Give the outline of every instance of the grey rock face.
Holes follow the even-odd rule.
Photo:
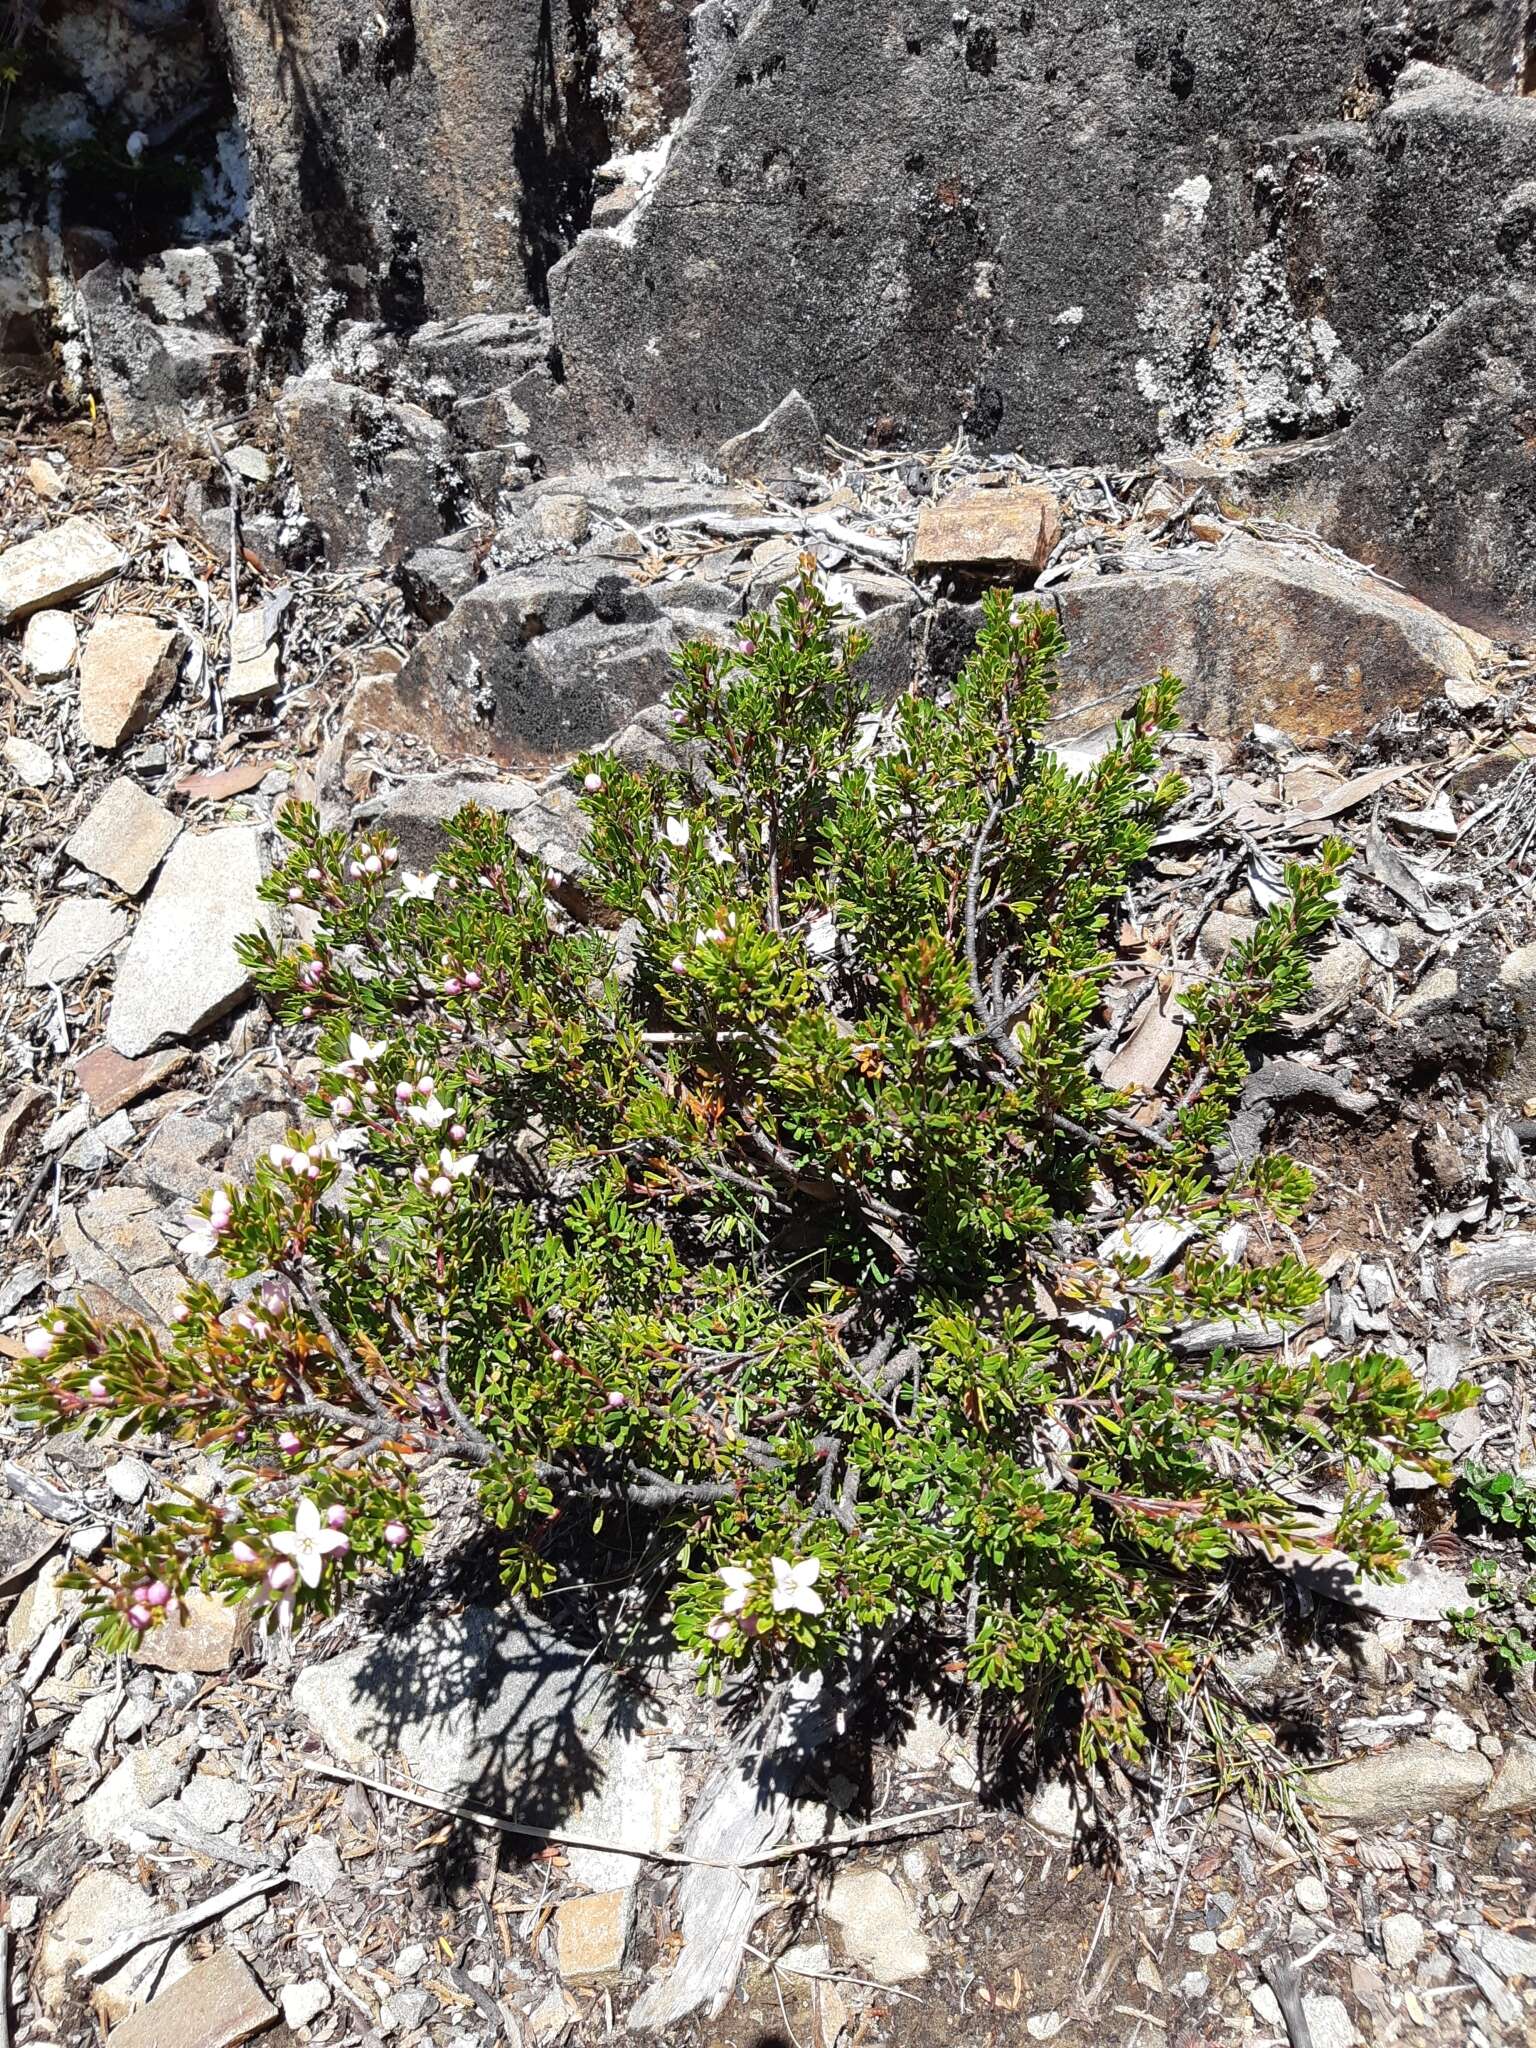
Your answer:
[[[1518,400],[1528,345],[1511,310],[1502,345],[1456,311],[1473,292],[1505,293],[1532,269],[1536,109],[1504,94],[1520,42],[1512,11],[1420,5],[1392,32],[1320,3],[1262,0],[1257,12],[1116,3],[1086,16],[1068,0],[977,18],[937,0],[805,10],[798,0],[765,0],[740,15],[728,61],[697,79],[695,100],[656,187],[617,232],[588,233],[552,275],[552,306],[573,416],[600,446],[700,452],[753,425],[794,381],[830,432],[846,440],[938,446],[963,422],[973,441],[1064,463],[1138,459],[1157,449],[1289,444],[1347,430],[1359,452],[1341,474],[1334,515],[1343,543],[1396,560],[1415,577],[1490,581],[1477,541],[1526,524],[1520,451],[1492,432],[1500,382]],[[1467,491],[1415,527],[1408,491],[1426,453]],[[1403,380],[1415,387],[1386,503],[1371,504],[1374,448],[1404,415]],[[1484,505],[1476,493],[1499,485],[1518,502]],[[1465,68],[1462,76],[1407,59],[1426,56]],[[1454,359],[1418,370],[1425,349]],[[1467,410],[1468,432],[1440,432]]]
[[[285,442],[305,509],[324,537],[327,558],[333,566],[395,565],[414,550],[436,541],[447,527],[449,437],[443,425],[418,406],[381,399],[356,387],[316,376],[289,379],[278,406]]]
[[[593,169],[611,154],[614,128],[644,130],[623,142],[650,140],[686,96],[686,9],[588,0],[437,0],[415,9],[399,0],[361,11],[342,0],[274,9],[263,0],[217,0],[237,101],[251,150],[256,218],[271,276],[312,313],[323,294],[355,316],[382,317],[398,328],[539,299],[549,265],[566,249],[590,202]],[[600,81],[595,39],[607,29],[610,62]]]
[[[671,655],[677,639],[649,596],[586,562],[553,560],[535,570],[511,572],[488,580],[460,599],[450,616],[418,642],[390,689],[398,708],[391,725],[406,722],[442,755],[487,754],[508,765],[528,765],[600,741],[665,692],[672,680]]]

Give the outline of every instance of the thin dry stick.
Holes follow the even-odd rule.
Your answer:
[[[98,1979],[139,1948],[158,1943],[198,1927],[258,1895],[289,1881],[285,1869],[275,1869],[244,1877],[195,1906],[130,1931],[79,1966],[81,1976]]]
[[[541,1828],[427,1794],[410,1790],[335,1767],[317,1764],[306,1766],[310,1774],[335,1781],[359,1785],[368,1790],[499,1831],[566,1847],[589,1849],[677,1866],[744,1871],[807,1855],[842,1849],[893,1828],[911,1827],[967,1810],[967,1802],[959,1801],[937,1807],[891,1816],[868,1824],[835,1841],[788,1845],[739,1861],[703,1858],[678,1851],[632,1845]]]

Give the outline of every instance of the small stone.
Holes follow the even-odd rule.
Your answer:
[[[1040,1831],[1057,1839],[1069,1842],[1091,1833],[1094,1819],[1092,1804],[1079,1781],[1066,1775],[1047,1777],[1040,1785],[1027,1813],[1028,1822]]]
[[[21,782],[32,788],[45,788],[54,778],[57,764],[47,749],[35,742],[18,735],[6,740],[2,751],[5,760]]]
[[[166,1619],[146,1631],[133,1652],[135,1662],[159,1670],[215,1674],[227,1671],[233,1655],[238,1624],[238,1608],[214,1596],[193,1589],[183,1596],[184,1622],[175,1606],[168,1610]]]
[[[29,987],[67,984],[79,978],[126,933],[130,921],[126,912],[97,897],[82,897],[64,901],[41,929],[28,952],[24,983]]]
[[[528,2025],[534,2041],[543,2048],[559,2039],[580,2015],[580,2009],[559,1984],[551,1986],[542,2002],[528,2014]]]
[[[1061,2032],[1067,2022],[1059,2012],[1053,2010],[1029,2016],[1026,2021],[1026,2031],[1030,2039],[1040,2041],[1049,2041]]]
[[[38,496],[51,503],[56,502],[64,496],[67,486],[57,469],[43,458],[37,457],[28,462],[26,474],[29,482]]]
[[[332,1994],[329,1987],[323,1980],[315,1979],[284,1986],[278,1995],[286,2025],[295,2030],[306,2027],[330,2006]]]
[[[858,1969],[883,1984],[895,1984],[928,1974],[929,1950],[914,1910],[889,1874],[876,1869],[850,1868],[839,1871],[825,1902],[824,1914],[841,1932],[845,1953]]]
[[[128,559],[95,520],[76,516],[51,529],[0,553],[0,626],[43,608],[64,604],[123,570]]]
[[[246,1964],[232,1952],[224,1949],[207,1961],[195,1964],[173,1985],[111,2031],[107,2048],[237,2048],[274,2022],[278,2016]]]
[[[423,1944],[413,1943],[402,1949],[396,1957],[394,1971],[397,1976],[407,1979],[416,1977],[427,1964],[427,1950]]]
[[[555,1912],[556,1958],[561,1977],[570,1984],[616,1979],[622,1967],[628,1931],[628,1911],[631,1893],[625,1890],[585,1896],[565,1901]]]
[[[200,1769],[191,1777],[176,1803],[197,1828],[211,1835],[220,1835],[238,1828],[247,1817],[254,1803],[255,1795],[251,1788],[231,1778],[217,1776],[211,1771]]]
[[[432,1994],[424,1990],[411,1988],[396,1991],[384,2001],[381,2011],[381,2023],[387,2031],[397,2031],[409,2034],[419,2027],[435,2003]]]
[[[80,657],[79,700],[81,731],[88,744],[109,751],[140,729],[161,707],[176,682],[185,643],[181,630],[161,628],[149,616],[123,614],[96,622],[89,633]]]
[[[70,1597],[62,1592],[57,1583],[59,1576],[66,1567],[64,1559],[54,1558],[48,1561],[26,1587],[6,1620],[6,1647],[12,1658],[25,1658],[36,1645],[49,1625],[63,1612]]]
[[[178,1794],[190,1771],[195,1735],[135,1749],[123,1758],[77,1810],[81,1831],[87,1840],[104,1849],[118,1844],[134,1855],[146,1853],[158,1839],[144,1827],[151,1809]]]
[[[263,450],[248,444],[239,444],[226,452],[224,459],[227,465],[247,480],[260,484],[270,482],[273,472],[270,458]]]
[[[1188,1946],[1192,1952],[1203,1957],[1213,1956],[1218,1953],[1219,1945],[1215,1931],[1206,1929],[1200,1931],[1190,1936]]]
[[[110,1492],[126,1505],[135,1505],[143,1499],[152,1483],[152,1474],[148,1466],[140,1459],[131,1456],[118,1459],[103,1472],[103,1479]]]
[[[1354,2048],[1360,2037],[1342,2000],[1336,1996],[1327,1994],[1308,1994],[1303,1997],[1303,2008],[1312,2040],[1312,2048]]]
[[[257,610],[241,613],[236,618],[231,636],[230,669],[221,682],[226,703],[236,705],[248,704],[275,693],[279,687],[278,661],[279,651],[276,643],[268,640],[263,613]]]
[[[21,649],[23,662],[30,673],[40,681],[58,680],[68,675],[73,668],[77,650],[77,638],[74,620],[68,613],[52,610],[37,611],[29,618],[23,635]]]
[[[939,573],[973,579],[998,574],[1029,581],[1045,567],[1061,536],[1061,509],[1054,493],[1034,486],[1011,485],[1004,489],[962,488],[921,506],[913,552],[913,571],[919,575]]]
[[[234,950],[237,938],[272,926],[271,912],[257,894],[261,878],[260,835],[252,828],[228,827],[203,835],[183,834],[168,855],[120,968],[108,1024],[109,1043],[124,1057],[136,1058],[167,1036],[189,1037],[232,1007],[250,988],[250,971]]]
[[[8,1901],[6,1920],[8,1927],[14,1932],[25,1931],[35,1924],[39,1909],[39,1899],[33,1894],[13,1894]]]
[[[1311,1874],[1299,1879],[1294,1888],[1293,1895],[1299,1908],[1303,1911],[1314,1916],[1319,1916],[1328,1912],[1330,1903],[1327,1886],[1322,1880]]]
[[[1478,1753],[1458,1754],[1426,1740],[1415,1738],[1315,1773],[1306,1782],[1304,1796],[1322,1815],[1343,1819],[1392,1821],[1417,1818],[1432,1813],[1455,1811],[1474,1803],[1493,1781],[1492,1765]]]
[[[66,844],[65,851],[80,867],[112,881],[128,895],[139,894],[174,842],[181,827],[168,809],[127,776],[119,776],[110,784]]]
[[[532,508],[531,516],[534,529],[544,540],[554,545],[578,546],[587,539],[591,524],[590,508],[587,500],[578,493],[552,492],[539,498]]]
[[[1268,1985],[1260,1984],[1249,1995],[1249,2001],[1256,2016],[1268,2026],[1283,2029],[1284,2024],[1279,2004]]]
[[[1459,1754],[1464,1754],[1478,1748],[1477,1733],[1462,1716],[1447,1708],[1441,1708],[1432,1716],[1428,1738],[1444,1747]]]
[[[185,1065],[191,1055],[187,1048],[174,1048],[135,1060],[128,1060],[108,1046],[101,1046],[76,1061],[74,1071],[77,1083],[85,1093],[96,1116],[105,1118],[141,1099]]]
[[[733,480],[756,478],[770,482],[789,481],[797,470],[824,470],[821,429],[814,411],[798,390],[792,390],[758,425],[728,439],[719,447],[717,459],[725,475]]]
[[[1383,1954],[1388,1967],[1395,1972],[1407,1971],[1416,1961],[1424,1943],[1424,1929],[1420,1921],[1411,1913],[1400,1911],[1383,1917],[1380,1926]]]
[[[322,1836],[309,1840],[290,1860],[288,1869],[291,1880],[316,1897],[325,1898],[344,1874],[339,1854],[333,1843]]]

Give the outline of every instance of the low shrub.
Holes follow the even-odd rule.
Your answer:
[[[289,853],[269,892],[314,917],[309,944],[248,943],[261,987],[323,1062],[308,1128],[200,1206],[181,1249],[200,1275],[168,1340],[59,1307],[37,1325],[10,1397],[46,1429],[155,1429],[220,1452],[227,1481],[216,1499],[174,1498],[83,1573],[115,1646],[155,1626],[193,1584],[255,1598],[283,1623],[326,1609],[423,1542],[422,1473],[443,1458],[473,1470],[518,1594],[550,1587],[558,1532],[589,1527],[665,1562],[676,1638],[708,1675],[839,1662],[860,1645],[921,1624],[975,1684],[1073,1708],[1084,1758],[1142,1746],[1146,1689],[1177,1697],[1196,1671],[1209,1589],[1227,1561],[1299,1540],[1287,1489],[1323,1470],[1344,1482],[1335,1543],[1370,1574],[1393,1570],[1402,1545],[1378,1482],[1396,1460],[1442,1473],[1440,1423],[1463,1396],[1427,1393],[1400,1359],[1278,1341],[1320,1294],[1319,1276],[1276,1240],[1308,1201],[1308,1176],[1285,1158],[1216,1164],[1251,1039],[1306,993],[1308,948],[1329,922],[1346,850],[1329,843],[1210,982],[1181,996],[1187,1027],[1161,1103],[1131,1105],[1099,1078],[1110,923],[1182,784],[1158,765],[1179,689],[1167,674],[1141,692],[1101,759],[1075,774],[1044,743],[1061,632],[1049,611],[991,595],[976,652],[951,690],[874,708],[859,685],[860,634],[843,633],[808,576],[724,647],[693,645],[679,659],[679,768],[579,762],[589,862],[574,891],[518,852],[503,816],[466,810],[433,873],[403,874],[390,845],[324,832],[301,805],[281,821]]]

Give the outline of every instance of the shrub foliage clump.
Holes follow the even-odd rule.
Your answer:
[[[175,1499],[86,1574],[118,1644],[155,1625],[192,1584],[251,1594],[286,1621],[332,1605],[363,1572],[407,1558],[423,1539],[422,1470],[441,1457],[473,1469],[516,1591],[546,1590],[573,1525],[665,1559],[675,1634],[707,1671],[831,1662],[896,1628],[927,1627],[976,1684],[1073,1705],[1085,1757],[1141,1745],[1145,1691],[1191,1683],[1212,1576],[1228,1560],[1298,1540],[1289,1491],[1321,1467],[1344,1484],[1335,1544],[1371,1573],[1393,1569],[1401,1544],[1377,1482],[1395,1460],[1439,1470],[1441,1418],[1461,1397],[1426,1394],[1401,1360],[1277,1340],[1320,1295],[1320,1278],[1277,1240],[1308,1199],[1306,1174],[1285,1159],[1216,1166],[1250,1039],[1306,992],[1306,950],[1329,920],[1345,849],[1329,844],[1213,980],[1181,998],[1188,1025],[1161,1104],[1136,1108],[1099,1079],[1109,924],[1181,785],[1158,764],[1179,688],[1166,674],[1142,692],[1102,758],[1076,774],[1043,744],[1061,633],[1050,612],[992,595],[976,652],[950,691],[873,708],[858,681],[861,650],[807,577],[728,646],[694,645],[679,658],[677,765],[577,764],[590,831],[578,886],[520,854],[505,817],[466,810],[431,874],[402,873],[391,846],[324,832],[303,806],[284,817],[289,853],[270,893],[311,913],[308,944],[249,943],[261,983],[290,1024],[319,1034],[314,1124],[201,1205],[182,1248],[200,1279],[168,1341],[57,1308],[36,1329],[11,1395],[49,1429],[127,1421],[221,1450],[228,1480],[217,1500]]]

